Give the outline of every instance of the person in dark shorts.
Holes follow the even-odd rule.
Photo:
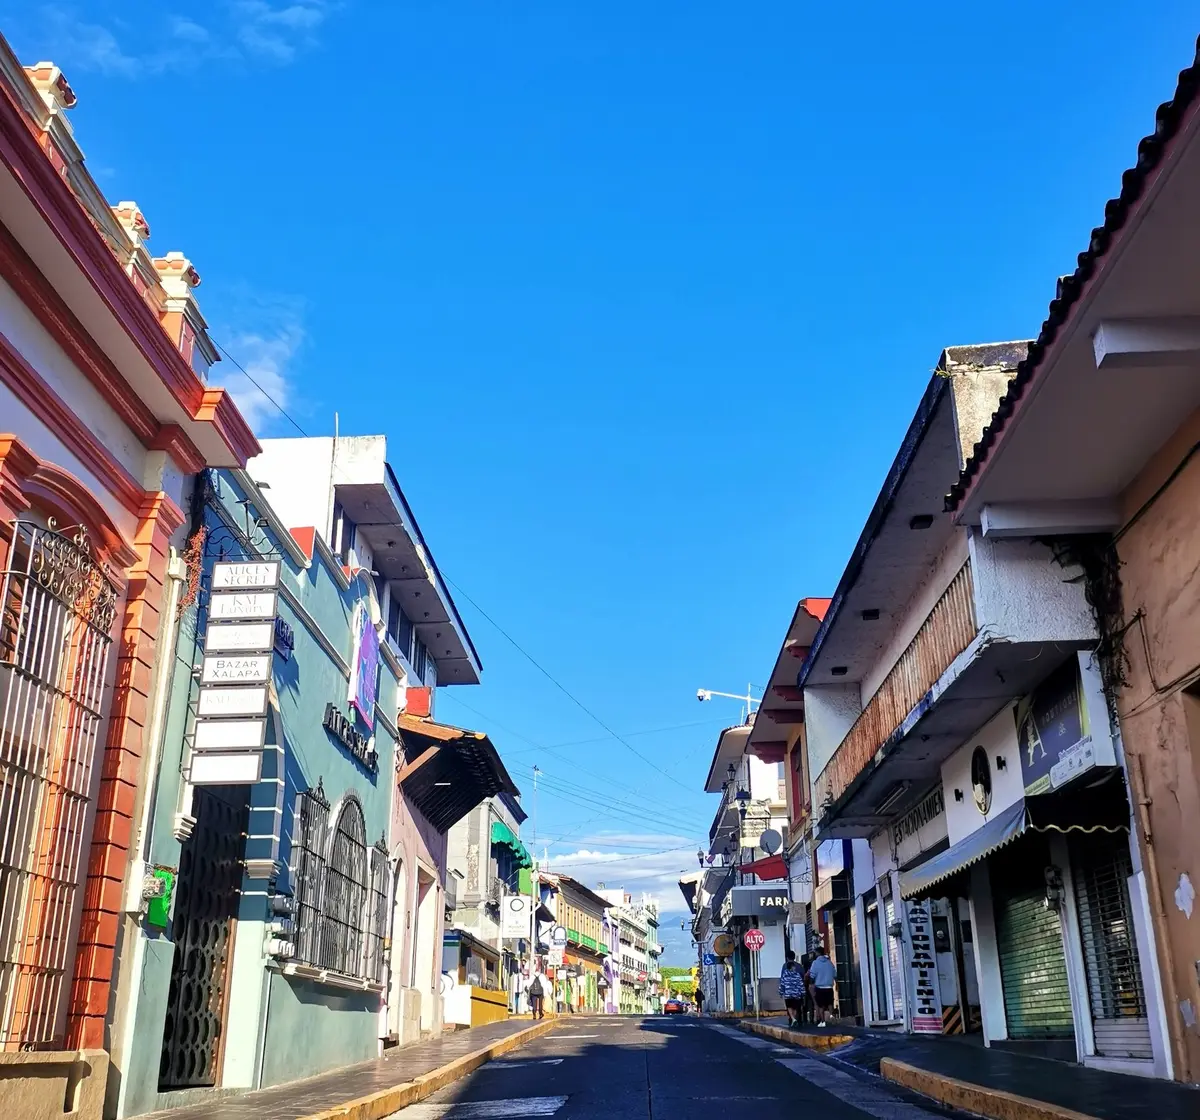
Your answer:
[[[822,945],[817,951],[817,955],[808,969],[808,977],[811,981],[814,1002],[819,1026],[825,1027],[832,1012],[836,977],[836,968]]]
[[[789,950],[786,954],[786,961],[779,980],[780,994],[787,1010],[789,1026],[798,1028],[803,1013],[805,990],[805,983],[804,973],[796,959],[796,953]]]
[[[697,986],[694,993],[694,1000],[697,1014],[703,1014],[704,993],[701,988]]]

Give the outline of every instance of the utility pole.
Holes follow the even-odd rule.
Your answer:
[[[537,826],[537,791],[538,777],[541,772],[538,766],[535,764],[532,769],[532,777],[533,781],[532,792],[532,810],[533,832],[533,848],[536,853],[538,835]]]

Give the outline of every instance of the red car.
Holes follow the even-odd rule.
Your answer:
[[[663,1015],[686,1014],[688,1009],[685,1001],[679,998],[673,997],[665,1002],[663,1006]]]

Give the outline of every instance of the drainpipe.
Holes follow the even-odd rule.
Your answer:
[[[162,652],[163,660],[155,687],[149,732],[150,754],[147,765],[147,784],[137,836],[137,857],[144,865],[149,855],[152,817],[157,798],[159,769],[165,737],[165,718],[174,669],[175,646],[178,629],[178,607],[187,578],[187,566],[172,546],[166,573],[169,583],[168,600],[164,630],[156,644]]]
[[[134,942],[130,974],[124,980],[127,992],[123,1009],[125,1019],[121,1033],[123,1073],[118,1094],[118,1113],[123,1115],[127,1102],[126,1094],[131,1082],[128,1066],[129,1056],[134,1052],[138,1001],[142,986],[142,976],[147,940],[139,926],[142,903],[141,891],[150,844],[152,815],[158,787],[158,774],[165,735],[165,715],[174,673],[175,645],[178,629],[178,608],[187,577],[187,565],[172,546],[166,571],[168,586],[166,613],[163,631],[155,645],[162,651],[162,660],[154,687],[148,736],[150,749],[146,773],[146,786],[139,823],[133,846],[136,857],[131,864],[131,879],[126,888],[126,910],[134,919]]]
[[[1190,1080],[1183,1040],[1178,1030],[1176,1018],[1179,1008],[1178,990],[1174,970],[1174,958],[1167,923],[1167,914],[1158,874],[1157,861],[1149,810],[1153,802],[1147,791],[1142,755],[1138,754],[1133,759],[1134,765],[1130,772],[1131,776],[1136,772],[1137,788],[1134,793],[1143,836],[1148,888],[1161,933],[1157,940],[1162,958],[1165,993],[1170,1010],[1168,1016],[1168,1034],[1174,1061],[1176,1080]]]

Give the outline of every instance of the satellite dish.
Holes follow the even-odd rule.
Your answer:
[[[764,830],[759,839],[759,845],[763,851],[770,855],[775,854],[781,848],[782,842],[781,834],[776,830],[768,828]]]

